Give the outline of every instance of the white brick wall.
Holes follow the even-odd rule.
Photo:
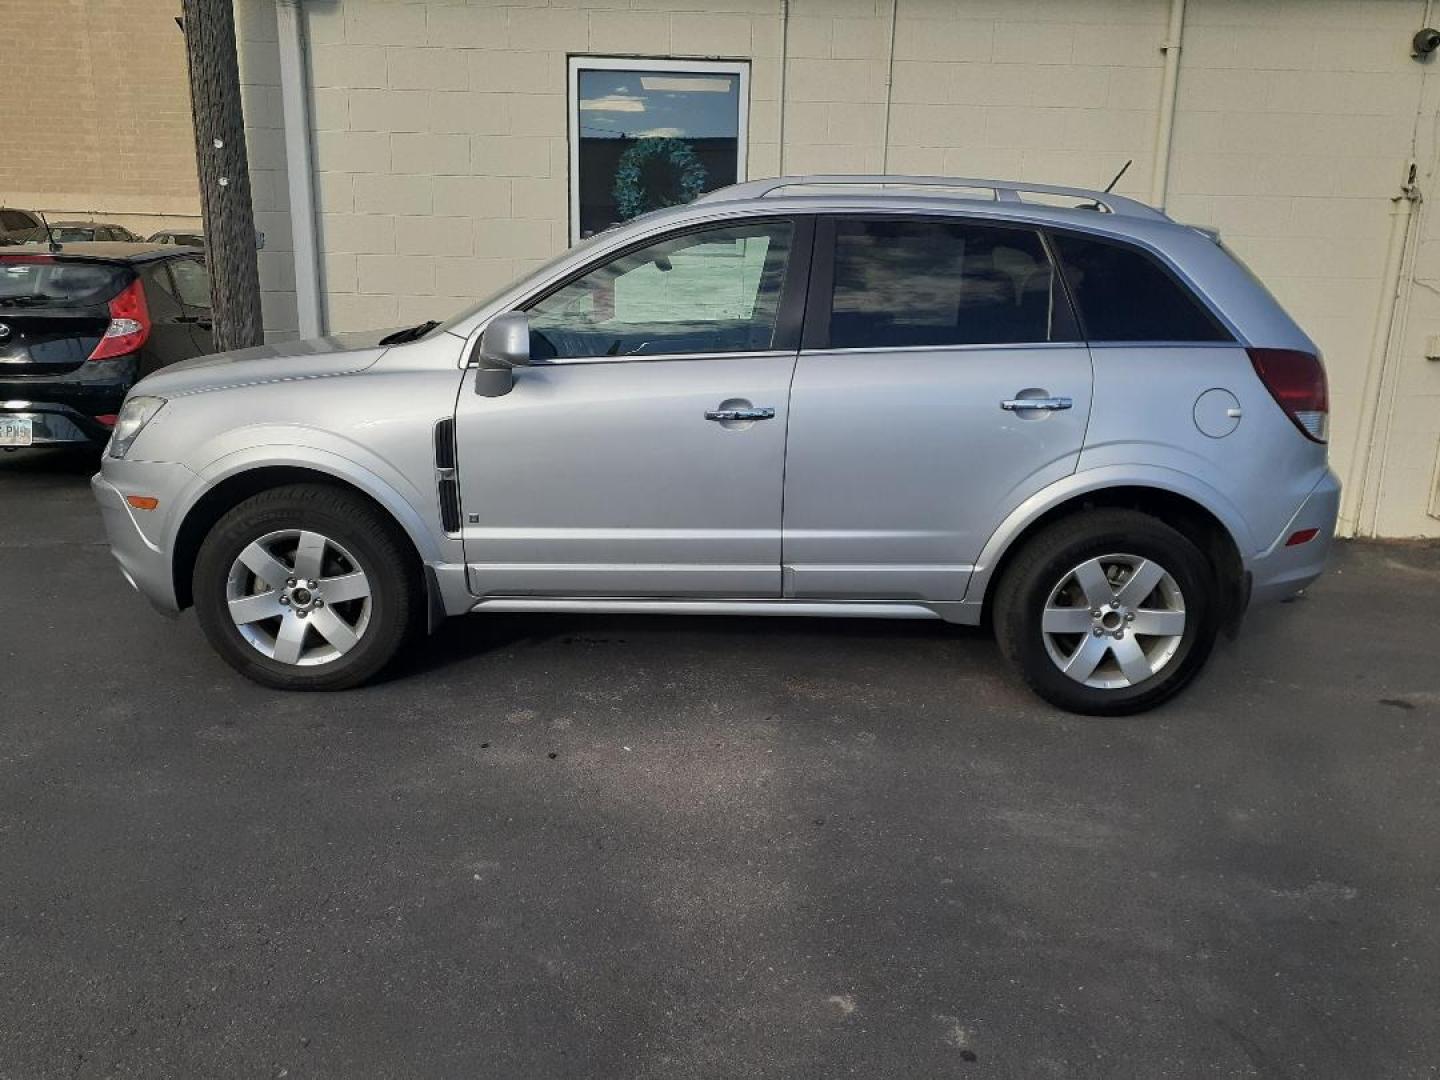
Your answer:
[[[321,244],[328,321],[337,330],[445,316],[502,284],[567,243],[566,53],[751,59],[749,172],[756,177],[780,172],[780,2],[775,0],[330,0],[307,4]],[[1366,362],[1377,310],[1392,198],[1413,152],[1427,196],[1434,176],[1440,79],[1426,89],[1425,123],[1414,125],[1425,68],[1407,55],[1423,7],[1408,0],[1188,0],[1168,205],[1177,218],[1217,227],[1324,349],[1332,380],[1334,464],[1344,476],[1355,454]],[[1102,187],[1129,157],[1135,160],[1118,191],[1148,197],[1161,83],[1168,0],[899,0],[886,144],[889,0],[792,0],[786,75],[784,171],[895,171],[990,176]],[[1426,202],[1419,211],[1411,259],[1417,284],[1404,288],[1395,327],[1399,343],[1381,407],[1372,483],[1379,493],[1378,530],[1386,535],[1440,535],[1440,521],[1427,515],[1440,435],[1440,364],[1423,360],[1424,339],[1440,332],[1440,226]],[[293,299],[282,253],[289,248],[275,57],[272,0],[239,0],[258,203],[274,233],[265,257],[266,317],[274,331],[293,329]]]

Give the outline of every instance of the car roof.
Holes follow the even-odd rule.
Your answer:
[[[821,199],[850,196],[875,200],[898,199],[903,207],[913,198],[981,204],[1015,213],[1028,207],[1077,210],[1086,215],[1102,214],[1146,220],[1170,221],[1165,212],[1133,199],[1098,190],[1030,182],[958,177],[893,174],[815,174],[788,176],[744,182],[707,193],[695,201],[702,203],[747,202],[777,197],[789,199]]]
[[[75,220],[54,221],[49,223],[51,227],[90,227],[94,226],[119,227],[112,222],[94,219],[87,219],[83,220],[77,219]]]
[[[57,258],[81,259],[121,263],[141,263],[196,253],[200,250],[184,246],[154,244],[147,242],[61,242],[59,251],[51,253],[43,241],[0,248],[0,260],[7,255],[53,254]]]

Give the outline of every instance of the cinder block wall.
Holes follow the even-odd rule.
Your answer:
[[[748,59],[751,66],[749,173],[897,171],[990,176],[1102,187],[1128,158],[1135,161],[1117,190],[1148,199],[1161,86],[1168,0],[899,0],[890,64],[890,0],[791,0],[782,124],[780,0],[576,0],[462,4],[444,0],[305,0],[327,325],[341,331],[447,316],[564,247],[567,241],[566,55],[578,54]],[[1427,194],[1435,174],[1440,83],[1407,50],[1425,10],[1417,0],[1188,0],[1168,206],[1180,219],[1218,228],[1322,346],[1332,378],[1333,461],[1354,495],[1367,491],[1374,531],[1384,535],[1440,535],[1440,519],[1430,515],[1440,441],[1440,363],[1424,360],[1425,339],[1440,332],[1440,228],[1426,203],[1420,206],[1394,326],[1399,346],[1375,393],[1364,395],[1393,202],[1412,156]],[[271,0],[240,0],[249,123],[257,134],[280,127]],[[263,134],[256,190],[274,184],[267,237],[284,233],[283,145]],[[276,260],[265,276],[273,330],[293,329],[293,299],[275,247]],[[1378,417],[1368,454],[1356,442],[1366,408]]]
[[[126,226],[143,235],[170,226],[195,227],[200,220],[184,42],[175,21],[179,0],[137,0],[131,3],[101,3],[90,0],[6,0],[0,7],[0,32],[5,40],[0,93],[0,203],[41,211],[54,220],[94,217]]]

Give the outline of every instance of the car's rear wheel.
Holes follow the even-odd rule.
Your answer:
[[[1069,711],[1095,715],[1122,715],[1150,709],[1176,694],[1200,671],[1213,646],[1218,626],[1215,575],[1204,555],[1182,534],[1157,519],[1136,511],[1098,510],[1057,522],[1030,539],[1006,571],[997,591],[993,611],[996,635],[1002,651],[1027,683],[1046,700]]]
[[[378,673],[402,646],[415,620],[417,601],[412,554],[393,523],[364,498],[328,485],[305,484],[280,487],[263,492],[236,506],[215,525],[202,544],[194,569],[193,592],[199,621],[210,643],[228,663],[253,680],[280,689],[335,690],[357,686]]]

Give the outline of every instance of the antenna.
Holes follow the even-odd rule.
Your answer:
[[[62,246],[55,238],[53,233],[43,212],[37,211],[45,230],[48,243],[48,249],[51,254],[58,253],[62,250]]]
[[[1125,163],[1110,182],[1103,190],[1104,193],[1110,193],[1129,168],[1133,163],[1133,158],[1126,161]]]

